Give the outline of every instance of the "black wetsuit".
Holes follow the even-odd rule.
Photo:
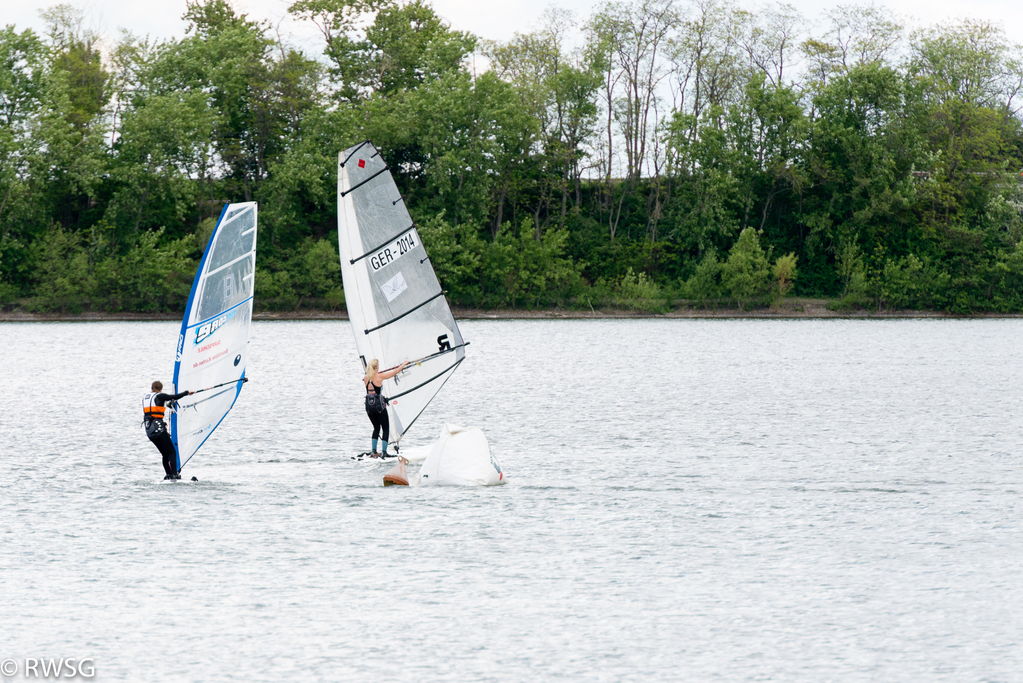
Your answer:
[[[371,382],[366,382],[366,411],[374,427],[372,438],[376,442],[382,427],[383,435],[382,441],[387,443],[389,434],[389,420],[385,400],[381,393],[381,388]]]
[[[167,478],[180,478],[177,467],[177,453],[163,418],[166,404],[188,395],[188,390],[175,395],[162,393],[148,394],[143,398],[144,412],[144,426],[148,437],[158,448],[162,456],[162,462]]]

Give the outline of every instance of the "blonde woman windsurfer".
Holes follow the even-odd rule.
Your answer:
[[[366,391],[365,405],[367,413],[373,425],[371,457],[385,457],[387,453],[389,430],[389,421],[385,397],[381,393],[382,381],[393,377],[409,363],[404,362],[395,368],[380,372],[378,359],[372,359],[367,365],[365,375],[362,380]],[[377,453],[378,439],[382,428],[382,450]]]

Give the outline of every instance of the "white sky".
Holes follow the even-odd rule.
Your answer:
[[[586,20],[600,3],[594,0],[431,0],[435,11],[456,29],[468,31],[489,40],[508,40],[517,32],[525,33],[534,29],[543,11],[552,5],[573,11],[580,20]],[[182,37],[185,25],[181,19],[186,7],[186,0],[63,0],[87,12],[93,29],[113,40],[119,35],[118,29],[124,28],[140,36],[147,34],[154,38]],[[927,25],[966,16],[1000,22],[1012,41],[1023,43],[1023,2],[1017,0],[877,0],[876,4],[887,7],[919,24]],[[318,31],[312,25],[291,20],[286,10],[293,0],[229,0],[237,10],[247,13],[251,19],[267,19],[280,24],[281,31],[293,46],[303,48],[309,55],[318,55],[323,48]],[[39,11],[56,4],[59,0],[1,0],[0,25],[14,24],[20,31],[25,28],[42,29]],[[861,4],[853,0],[789,0],[808,19],[817,20],[823,10],[842,4]],[[753,10],[760,3],[750,2],[741,3]]]

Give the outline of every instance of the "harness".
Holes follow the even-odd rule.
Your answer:
[[[366,390],[367,392],[365,401],[367,410],[379,413],[386,411],[386,403],[381,393],[381,387],[377,387],[372,381],[366,381]]]
[[[167,427],[163,419],[165,415],[166,406],[161,406],[156,404],[156,399],[157,393],[148,393],[143,398],[143,408],[144,416],[143,423],[147,436],[152,440],[166,432]]]

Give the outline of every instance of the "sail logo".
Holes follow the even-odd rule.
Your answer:
[[[388,302],[392,302],[398,295],[407,290],[407,284],[400,271],[392,278],[381,285],[381,289]]]
[[[228,322],[235,314],[234,310],[217,318],[202,324],[196,330],[196,337],[193,344],[197,345],[207,339]]]
[[[489,452],[491,464],[495,469],[499,475],[499,480],[503,478],[503,472],[491,448]]]
[[[211,431],[213,426],[212,423],[208,423],[207,425],[203,426],[196,430],[188,434],[188,438],[194,438],[203,435],[206,431]]]

